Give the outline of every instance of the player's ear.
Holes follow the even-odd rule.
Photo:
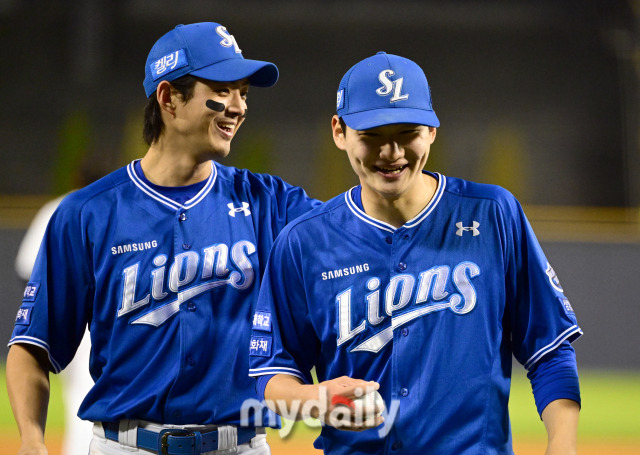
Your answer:
[[[434,140],[435,141],[437,129],[436,127],[431,127],[430,125],[429,130],[430,144],[433,144]]]
[[[167,113],[173,117],[175,117],[175,107],[173,94],[174,90],[170,82],[166,81],[161,81],[158,86],[156,90],[156,94],[157,100],[161,110]]]
[[[345,137],[346,132],[343,128],[340,119],[337,115],[333,115],[331,122],[332,132],[334,141],[337,147],[342,150],[346,150]]]

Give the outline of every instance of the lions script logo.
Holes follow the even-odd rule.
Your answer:
[[[366,278],[364,296],[354,298],[354,294],[358,292],[357,286],[352,286],[340,292],[336,297],[338,309],[338,334],[337,345],[339,346],[352,339],[368,327],[378,326],[390,317],[391,325],[379,331],[348,351],[353,352],[361,351],[377,353],[393,338],[393,331],[413,320],[435,312],[447,309],[458,315],[464,315],[472,311],[476,304],[477,295],[471,280],[480,275],[480,267],[473,262],[465,261],[452,268],[445,265],[434,267],[419,274],[417,278],[409,273],[393,276],[385,287],[378,277]],[[446,288],[455,288],[458,292],[450,293]]]
[[[122,273],[123,277],[122,299],[118,313],[119,318],[141,308],[150,306],[152,302],[168,301],[132,321],[131,324],[145,324],[157,327],[161,325],[179,311],[180,305],[206,292],[222,286],[230,286],[238,290],[248,289],[254,281],[255,273],[249,257],[256,252],[256,248],[250,241],[240,241],[231,246],[220,243],[206,248],[200,253],[189,251],[176,255],[170,264],[166,254],[159,254],[153,258],[151,270],[139,262],[125,268]]]

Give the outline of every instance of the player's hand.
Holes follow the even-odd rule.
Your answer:
[[[365,381],[344,376],[317,384],[320,400],[325,400],[324,414],[316,416],[323,423],[345,431],[361,431],[376,427],[382,423],[384,419],[379,413],[382,409],[377,409],[364,413],[362,407],[358,408],[352,406],[352,401],[368,393],[379,389],[379,384],[373,381]]]
[[[18,455],[49,455],[46,446],[42,443],[23,443],[20,448]]]

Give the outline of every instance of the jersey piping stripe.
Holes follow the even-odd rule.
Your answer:
[[[431,200],[424,209],[424,210],[411,220],[409,222],[405,223],[404,227],[408,228],[412,228],[421,223],[424,219],[430,215],[430,214],[438,204],[441,198],[444,193],[444,189],[446,185],[446,177],[438,173],[434,173],[438,178],[438,185],[435,193]]]
[[[284,367],[264,367],[266,368],[250,369],[249,372],[249,376],[252,377],[275,374],[285,374],[298,377],[308,384],[307,380],[302,373],[298,370],[292,368]]]
[[[55,373],[60,373],[61,369],[58,363],[51,357],[49,345],[45,342],[39,339],[33,337],[25,336],[17,336],[11,340],[8,344],[8,346],[19,343],[24,344],[29,344],[37,346],[45,349],[48,355],[49,360],[51,364],[54,369]]]
[[[345,199],[350,210],[353,212],[355,216],[361,219],[361,220],[378,228],[392,233],[395,232],[395,228],[388,224],[374,219],[370,217],[357,206],[353,200],[351,194],[352,190],[356,187],[354,187],[345,193]]]
[[[404,228],[412,228],[416,226],[426,219],[438,204],[441,198],[444,193],[444,189],[446,185],[446,179],[442,174],[434,173],[438,179],[438,183],[435,194],[425,208],[415,217],[403,225]],[[395,227],[389,224],[371,217],[364,212],[354,201],[351,193],[355,187],[354,187],[345,193],[345,199],[350,210],[359,218],[365,222],[385,231],[393,233],[397,230]]]
[[[561,334],[551,343],[537,351],[524,365],[524,366],[528,371],[531,366],[537,362],[541,357],[557,348],[560,344],[573,335],[578,334],[579,337],[583,334],[582,330],[576,325],[574,325],[567,329]]]
[[[217,177],[217,168],[212,161],[211,163],[212,171],[204,187],[191,199],[184,204],[180,204],[156,191],[145,183],[136,173],[134,168],[136,160],[135,160],[127,166],[127,171],[130,178],[137,187],[152,198],[163,204],[168,206],[174,210],[191,208],[201,201],[206,196],[213,186]]]

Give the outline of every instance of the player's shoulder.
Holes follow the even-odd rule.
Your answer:
[[[334,212],[347,209],[345,194],[347,193],[342,193],[325,202],[321,203],[317,206],[308,211],[289,223],[282,232],[285,236],[291,233],[304,233],[305,237],[312,237],[319,232],[324,232],[326,223],[330,223],[330,218]]]
[[[505,188],[494,184],[480,183],[453,177],[438,175],[442,180],[446,182],[445,192],[454,197],[481,200],[492,201],[504,207],[511,207],[518,204],[517,200],[511,192]]]
[[[67,194],[60,203],[60,210],[71,211],[80,210],[92,202],[97,199],[105,198],[113,200],[109,194],[121,185],[131,183],[125,166],[101,178],[82,188],[74,190]]]
[[[218,162],[214,162],[217,174],[216,178],[222,182],[235,187],[239,185],[250,188],[253,191],[262,191],[274,193],[293,186],[280,177],[271,174],[254,172],[246,169],[223,165]]]

